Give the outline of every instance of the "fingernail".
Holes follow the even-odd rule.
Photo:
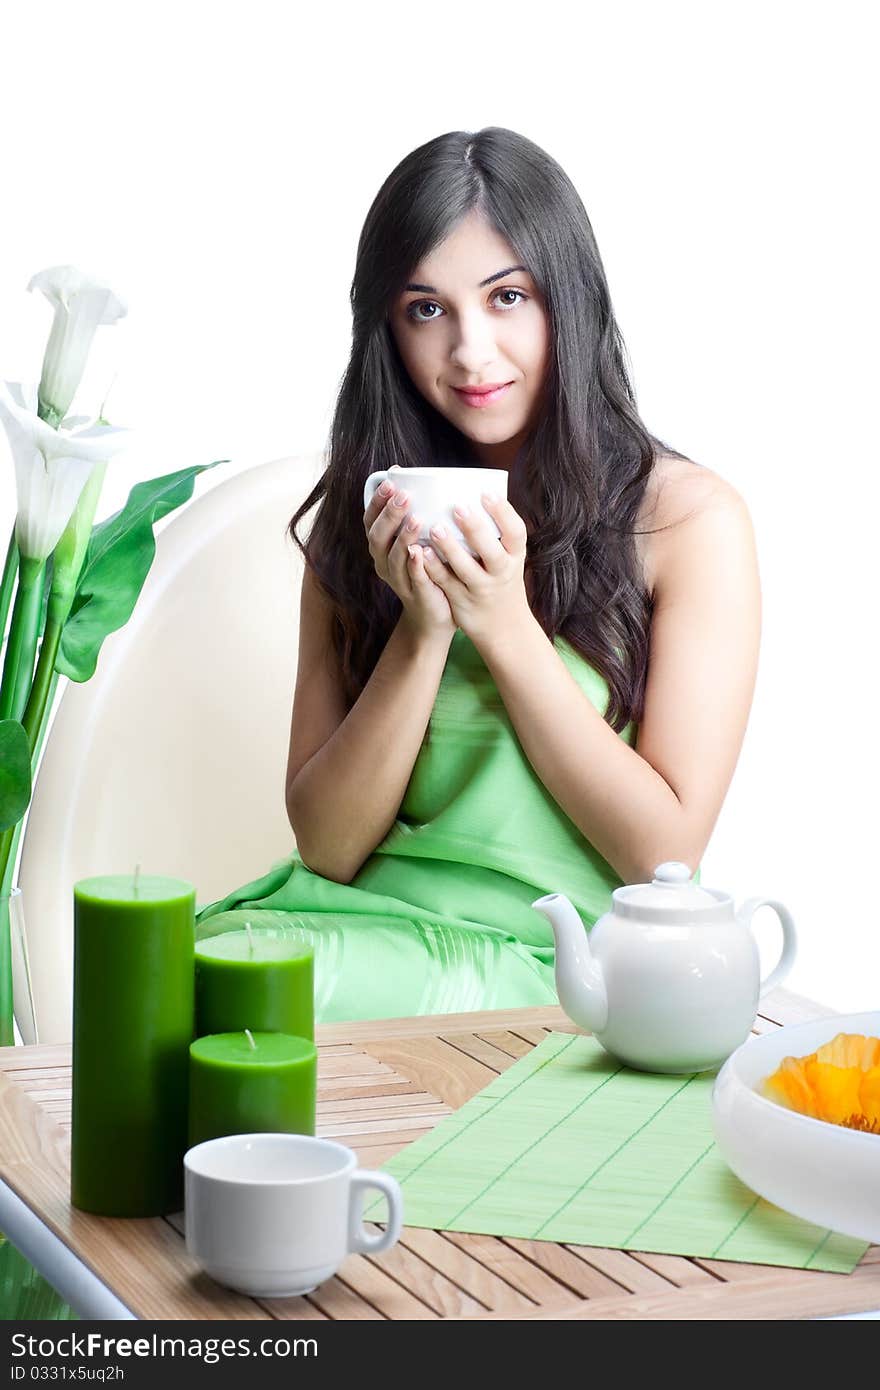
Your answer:
[[[420,520],[414,516],[410,516],[406,523],[406,529],[410,531],[414,531],[418,529],[420,525]]]
[[[410,559],[416,559],[416,554],[419,548],[417,545],[408,545],[408,552]]]
[[[454,514],[460,518],[466,518],[470,516],[470,509],[464,504],[460,504],[454,507]]]
[[[401,507],[405,507],[409,500],[408,494],[405,492],[400,492],[394,499],[394,505]]]
[[[436,525],[431,528],[431,534],[437,538],[444,539],[447,535],[447,531],[444,525]]]
[[[380,496],[387,497],[391,495],[394,490],[394,486],[386,480],[379,486],[378,491]]]
[[[423,558],[427,560],[433,558],[434,552],[430,546],[423,547]]]

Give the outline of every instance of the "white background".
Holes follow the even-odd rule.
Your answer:
[[[348,295],[358,234],[371,200],[390,170],[411,149],[444,131],[502,124],[526,134],[562,164],[578,188],[592,221],[633,368],[640,412],[653,433],[729,479],[747,499],[758,535],[764,602],[762,657],[754,707],[739,768],[703,866],[703,882],[743,897],[768,892],[789,904],[800,926],[801,952],[788,986],[842,1009],[880,1008],[880,941],[874,868],[879,764],[875,728],[878,252],[874,22],[872,3],[588,3],[395,5],[191,4],[87,4],[13,6],[4,14],[1,98],[5,180],[0,232],[0,371],[7,380],[37,379],[51,314],[45,299],[24,289],[42,267],[68,262],[108,278],[131,306],[127,319],[99,333],[76,409],[96,412],[113,381],[105,414],[136,433],[135,445],[111,464],[98,518],[119,509],[134,482],[201,461],[232,459],[196,483],[198,493],[264,460],[323,447],[350,340]],[[0,443],[0,537],[9,535],[16,496],[4,438]],[[757,919],[768,962],[776,940],[768,911]]]

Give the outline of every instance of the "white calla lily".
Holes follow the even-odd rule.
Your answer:
[[[15,469],[18,504],[16,538],[22,555],[43,561],[51,554],[67,526],[96,464],[107,460],[127,446],[130,431],[104,425],[81,425],[82,417],[76,418],[77,428],[70,431],[56,430],[38,416],[38,388],[32,383],[6,382],[0,392],[0,419],[9,440]]]
[[[47,268],[33,276],[27,287],[29,291],[37,289],[44,293],[54,310],[54,318],[44,358],[39,389],[40,414],[52,425],[57,425],[63,418],[78,389],[97,326],[113,323],[127,314],[127,305],[107,284],[68,265]]]

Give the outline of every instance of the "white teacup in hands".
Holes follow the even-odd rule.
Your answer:
[[[186,1245],[190,1253],[215,1281],[254,1298],[304,1295],[332,1276],[349,1253],[378,1254],[396,1244],[402,1228],[402,1195],[396,1179],[382,1172],[358,1169],[356,1153],[336,1141],[284,1133],[254,1133],[215,1138],[190,1148],[184,1157]],[[386,1196],[389,1216],[386,1229],[375,1236],[364,1229],[362,1221],[362,1193],[374,1187]]]
[[[502,469],[459,467],[445,467],[405,468],[394,465],[390,469],[374,472],[366,481],[364,492],[365,511],[377,488],[387,479],[410,495],[412,502],[411,514],[421,518],[422,526],[415,543],[430,544],[430,529],[437,524],[444,524],[453,536],[469,553],[473,553],[453,515],[454,506],[464,502],[474,513],[483,510],[482,494],[492,494],[507,498],[509,473]],[[492,531],[498,536],[500,532],[493,518],[486,512]]]

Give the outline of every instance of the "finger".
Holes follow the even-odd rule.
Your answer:
[[[386,480],[374,491],[364,512],[364,522],[365,528],[368,532],[370,527],[395,491],[394,484]]]
[[[445,567],[443,563],[430,546],[423,546],[422,551],[421,562],[425,571],[434,582],[439,584],[441,588],[445,588]]]
[[[453,508],[453,514],[465,540],[487,573],[496,574],[503,572],[510,558],[500,542],[490,518],[482,508],[474,511],[465,504],[460,504]]]
[[[434,587],[430,578],[426,572],[422,557],[422,546],[412,539],[406,547],[404,554],[404,562],[409,592],[412,596],[420,595],[423,601]]]
[[[375,546],[381,551],[386,551],[392,537],[396,535],[401,525],[405,521],[410,503],[409,493],[400,491],[386,501],[382,508],[368,529],[368,538],[371,548]]]
[[[408,560],[408,549],[418,538],[421,528],[421,520],[416,516],[411,514],[405,516],[389,549],[389,562],[405,570]]]
[[[528,534],[525,522],[506,498],[483,493],[481,500],[485,509],[496,523],[501,534],[499,544],[511,555],[521,558],[526,554]]]
[[[429,577],[445,593],[452,603],[465,594],[465,587],[452,570],[442,559],[430,545],[423,548],[422,562]]]
[[[387,552],[387,562],[389,573],[402,583],[407,584],[411,577],[411,571],[408,564],[409,557],[407,548],[418,538],[420,523],[418,517],[408,516],[399,526],[397,533]]]
[[[478,583],[485,572],[482,565],[456,540],[447,527],[441,524],[431,528],[430,535],[432,541],[436,542],[435,547],[458,578],[465,584],[471,586]]]
[[[408,564],[410,579],[413,590],[420,587],[425,590],[432,589],[435,585],[435,580],[428,571],[428,563],[425,558],[427,548],[415,541],[408,546]],[[434,556],[435,563],[442,568],[442,562],[438,557]]]
[[[414,588],[418,586],[427,587],[432,581],[426,570],[424,559],[424,548],[416,542],[411,542],[407,548],[407,564],[411,582]]]

